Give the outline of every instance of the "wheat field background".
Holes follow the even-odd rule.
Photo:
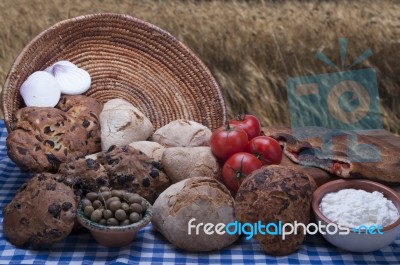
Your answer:
[[[229,116],[241,113],[252,113],[259,116],[264,126],[276,124],[289,125],[289,115],[285,81],[290,77],[339,71],[341,69],[332,69],[315,59],[316,50],[322,50],[335,64],[340,65],[340,56],[337,40],[341,37],[348,38],[349,44],[347,54],[346,65],[350,65],[368,46],[374,54],[354,69],[374,67],[377,72],[378,83],[384,127],[395,133],[400,134],[400,1],[391,0],[341,1],[151,1],[125,0],[80,1],[76,0],[65,1],[56,0],[0,0],[0,84],[3,84],[12,62],[30,40],[43,30],[61,20],[89,13],[108,12],[124,13],[152,23],[170,32],[193,50],[205,63],[210,69],[222,88],[226,101]]]

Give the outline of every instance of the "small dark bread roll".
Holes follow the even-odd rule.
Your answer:
[[[11,243],[19,247],[29,246],[36,248],[40,246],[54,243],[62,240],[69,235],[74,225],[77,207],[76,199],[72,188],[61,182],[56,181],[53,174],[45,173],[41,173],[33,176],[27,183],[23,184],[12,201],[3,208],[3,229],[4,233]]]
[[[143,197],[151,203],[153,203],[160,193],[170,186],[170,180],[163,171],[160,163],[153,160],[140,151],[130,146],[124,146],[120,147],[112,146],[107,150],[99,154],[97,161],[102,165],[103,165],[108,174],[110,186],[116,189],[124,189],[138,194]]]
[[[85,193],[93,191],[97,192],[101,186],[109,186],[109,178],[106,171],[104,167],[95,160],[90,158],[78,158],[69,160],[61,164],[59,168],[58,174],[64,177],[64,179],[71,179],[73,184],[74,189],[83,191],[81,193]]]
[[[85,194],[89,192],[98,192],[101,186],[107,186],[114,189],[121,189],[136,193],[140,195],[150,202],[153,203],[160,193],[170,186],[170,180],[164,172],[160,163],[153,160],[140,151],[130,146],[124,146],[120,147],[112,146],[108,150],[96,154],[97,158],[81,158],[71,159],[61,164],[57,175],[64,181],[71,183],[77,194]]]

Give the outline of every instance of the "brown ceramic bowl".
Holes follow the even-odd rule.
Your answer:
[[[348,234],[340,234],[340,230],[334,233],[328,233],[322,234],[325,239],[332,244],[347,251],[358,252],[368,252],[380,249],[390,244],[395,241],[399,233],[400,227],[400,217],[398,220],[382,229],[383,234],[374,234],[370,233],[364,229],[358,232],[354,232],[349,227]],[[400,196],[398,193],[384,185],[372,181],[364,180],[342,180],[338,180],[329,182],[319,187],[313,194],[312,208],[316,218],[317,223],[321,221],[321,225],[336,224],[323,215],[319,208],[319,205],[322,199],[327,193],[336,192],[343,189],[360,189],[369,192],[377,191],[382,193],[387,199],[391,200],[400,213]]]
[[[143,217],[143,219],[138,222],[125,226],[106,226],[93,222],[87,218],[84,214],[81,203],[79,204],[77,214],[77,218],[79,223],[83,226],[88,229],[97,242],[102,245],[108,247],[121,247],[130,244],[135,238],[139,230],[149,224],[151,220],[152,214],[152,205],[146,200],[147,209]]]

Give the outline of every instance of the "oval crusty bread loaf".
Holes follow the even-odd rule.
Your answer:
[[[244,181],[240,187],[236,196],[235,209],[238,220],[242,223],[248,222],[253,224],[259,221],[266,226],[269,223],[277,223],[281,220],[283,224],[296,222],[307,225],[309,221],[312,195],[317,186],[312,178],[305,174],[300,170],[289,167],[273,165],[271,166],[265,166],[251,173]],[[256,234],[255,237],[260,243],[266,253],[273,255],[286,255],[298,249],[300,246],[305,236],[303,230],[299,229],[298,234],[287,235],[284,241],[280,235],[268,235]]]

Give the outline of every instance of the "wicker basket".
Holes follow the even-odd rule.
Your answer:
[[[156,129],[175,119],[183,118],[197,121],[213,129],[224,124],[226,111],[222,94],[215,80],[205,65],[188,48],[167,32],[151,24],[126,15],[118,14],[102,13],[82,16],[62,21],[44,31],[31,41],[23,50],[13,64],[5,82],[2,93],[2,103],[6,126],[9,131],[14,112],[24,106],[19,93],[20,86],[32,72],[43,69],[60,60],[68,60],[87,70],[91,74],[92,84],[86,95],[96,98],[102,102],[118,97],[126,99],[141,110],[152,122]]]

